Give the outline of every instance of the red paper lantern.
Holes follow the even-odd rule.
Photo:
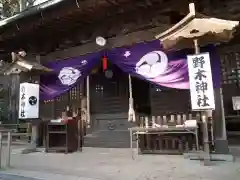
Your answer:
[[[105,55],[102,60],[103,67],[103,71],[106,71],[107,69],[107,57]]]

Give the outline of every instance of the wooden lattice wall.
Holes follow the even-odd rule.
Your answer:
[[[60,117],[62,112],[66,110],[66,107],[69,106],[73,108],[73,109],[80,108],[81,106],[81,100],[83,96],[83,86],[79,83],[69,91],[56,98],[52,100],[48,100],[44,101],[41,102],[40,110],[41,118],[45,119],[49,119],[56,118]]]
[[[236,112],[233,111],[232,101],[232,97],[235,96],[240,96],[240,50],[239,52],[235,51],[230,51],[232,52],[227,52],[222,54],[221,57],[221,68],[222,84],[223,92],[224,104],[225,114],[226,116],[235,114]]]

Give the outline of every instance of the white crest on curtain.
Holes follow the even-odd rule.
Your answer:
[[[125,51],[124,55],[122,56],[125,56],[127,59],[130,55],[131,57],[131,52],[129,51]]]
[[[63,67],[58,76],[59,79],[63,85],[67,85],[69,86],[75,83],[80,76],[81,76],[81,72],[77,69],[70,67]]]
[[[168,58],[167,56],[164,52],[160,51],[153,51],[146,54],[140,59],[136,65],[136,72],[141,75],[147,78],[155,78],[165,72],[168,66]]]

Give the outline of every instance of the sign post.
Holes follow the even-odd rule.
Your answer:
[[[35,119],[39,118],[39,84],[27,83],[21,83],[20,85],[19,104],[19,119]]]
[[[39,117],[39,84],[27,83],[22,83],[20,84],[19,101],[19,119],[23,119],[27,120],[38,119]],[[26,152],[33,151],[35,151],[37,144],[37,126],[32,123],[32,128],[31,145],[30,149],[27,149]]]
[[[188,63],[189,76],[190,88],[191,100],[192,110],[198,111],[213,110],[215,109],[214,91],[213,86],[211,69],[210,58],[209,53],[201,53],[203,54],[191,55],[187,55]]]
[[[209,138],[208,133],[208,124],[207,119],[208,121],[209,111],[211,115],[213,110],[215,109],[214,88],[213,90],[212,74],[211,69],[210,57],[209,53],[201,53],[200,55],[199,51],[194,55],[188,55],[187,58],[188,62],[189,78],[190,88],[191,100],[192,110],[197,111],[203,111],[202,114],[203,136],[204,146],[204,150],[205,154],[203,159],[205,164],[209,164],[210,160]]]

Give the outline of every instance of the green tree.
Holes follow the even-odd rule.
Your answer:
[[[34,2],[37,0],[0,0],[0,12],[1,16],[0,19],[4,19],[12,16],[20,12],[25,10],[30,7],[34,5]]]

